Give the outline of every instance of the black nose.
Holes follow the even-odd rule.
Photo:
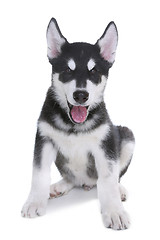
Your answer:
[[[73,97],[76,102],[80,104],[84,103],[88,100],[89,96],[89,93],[85,91],[76,91],[73,93]]]

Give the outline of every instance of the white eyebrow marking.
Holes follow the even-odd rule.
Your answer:
[[[73,59],[70,59],[68,62],[68,66],[73,72],[75,70],[76,66],[76,65]]]
[[[90,71],[94,68],[96,64],[94,60],[92,59],[91,58],[88,62],[87,66],[89,71]]]

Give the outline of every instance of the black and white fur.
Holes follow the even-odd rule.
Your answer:
[[[34,154],[32,184],[30,193],[28,198],[22,209],[22,216],[31,218],[45,214],[47,204],[49,197],[56,197],[68,193],[73,187],[83,187],[88,190],[97,184],[98,196],[100,203],[103,221],[105,226],[114,229],[125,229],[129,227],[129,218],[123,207],[122,202],[126,197],[125,189],[120,184],[120,178],[126,171],[130,163],[133,154],[134,146],[134,137],[132,133],[128,128],[119,126],[113,126],[106,109],[103,96],[108,76],[109,69],[114,62],[118,38],[117,28],[114,22],[109,23],[103,35],[94,45],[86,43],[74,43],[70,44],[61,33],[56,20],[52,18],[48,26],[47,32],[48,54],[49,61],[52,65],[52,83],[49,89],[39,118],[38,123]],[[63,178],[60,182],[50,186],[50,168],[53,161],[59,170]]]

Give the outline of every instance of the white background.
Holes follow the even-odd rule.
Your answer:
[[[142,1],[86,0],[82,1],[68,0],[21,1],[16,0],[12,1],[2,0],[0,4],[0,72],[0,156],[0,185],[1,195],[0,199],[1,239],[66,239],[116,239],[155,238],[160,237],[159,230],[160,201],[159,188],[160,157],[159,153],[160,141],[160,117],[159,113],[160,97],[159,91],[160,69],[160,32],[159,1]],[[96,189],[86,192],[80,189],[74,190],[64,197],[49,201],[46,216],[33,219],[25,219],[20,216],[21,208],[27,197],[30,187],[32,168],[32,159],[37,119],[43,103],[47,89],[50,85],[51,68],[46,56],[47,49],[46,44],[46,28],[51,17],[56,17],[63,34],[70,42],[77,41],[86,41],[94,44],[102,34],[110,21],[114,20],[117,25],[119,33],[119,41],[115,64],[111,70],[105,95],[106,104],[111,118],[115,124],[127,125],[133,130],[136,138],[136,149],[132,163],[122,182],[129,192],[129,199],[124,205],[130,215],[132,224],[129,230],[123,231],[116,231],[105,229],[102,223]],[[53,166],[53,181],[57,181],[59,177]]]

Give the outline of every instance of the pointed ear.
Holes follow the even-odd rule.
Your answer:
[[[118,40],[118,35],[117,28],[114,22],[110,22],[107,27],[104,33],[100,39],[98,40],[96,44],[100,47],[100,53],[103,58],[110,63],[113,64],[115,60],[115,56]]]
[[[56,20],[53,18],[52,18],[49,23],[47,30],[47,43],[48,47],[47,54],[49,59],[52,59],[58,57],[58,56],[61,52],[61,48],[67,41],[63,36],[60,30]]]

